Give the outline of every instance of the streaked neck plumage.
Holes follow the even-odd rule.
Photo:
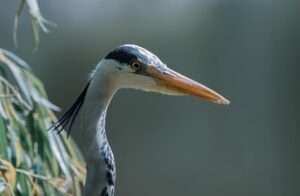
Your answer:
[[[90,82],[90,85],[86,95],[86,100],[83,106],[83,121],[84,138],[87,149],[86,155],[87,175],[84,192],[84,195],[89,196],[97,195],[98,196],[114,196],[115,176],[115,164],[113,154],[107,139],[105,128],[105,124],[107,108],[111,100],[117,89],[115,87],[110,75],[102,67],[100,62],[95,71]]]

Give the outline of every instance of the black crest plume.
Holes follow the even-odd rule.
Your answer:
[[[90,84],[90,80],[82,92],[77,99],[73,104],[58,120],[58,121],[53,124],[48,130],[52,130],[57,132],[58,134],[61,133],[66,127],[67,134],[67,138],[69,135],[71,130],[77,116],[84,102],[87,91]]]

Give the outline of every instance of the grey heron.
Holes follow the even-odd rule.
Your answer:
[[[131,88],[171,95],[191,95],[222,104],[229,104],[229,101],[214,91],[197,82],[190,79],[170,69],[156,56],[147,50],[136,45],[123,45],[116,48],[109,53],[101,60],[92,73],[88,83],[81,94],[75,102],[59,120],[51,127],[59,133],[66,127],[69,135],[73,124],[80,109],[82,108],[83,112],[82,124],[84,133],[84,139],[87,145],[86,160],[87,176],[84,191],[84,195],[89,196],[95,195],[106,196],[113,196],[114,192],[116,176],[116,171],[114,157],[107,138],[105,128],[106,113],[109,104],[112,98],[119,88]]]

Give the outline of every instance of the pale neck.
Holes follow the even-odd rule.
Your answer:
[[[117,89],[113,85],[113,84],[107,75],[99,70],[97,70],[92,79],[86,95],[83,107],[83,116],[82,123],[83,132],[86,148],[86,153],[85,151],[87,166],[87,175],[85,189],[85,195],[101,195],[106,193],[110,196],[114,194],[115,170],[114,158],[107,139],[105,128],[106,114],[109,103]]]
[[[107,109],[110,102],[116,91],[116,89],[113,84],[109,76],[105,72],[103,73],[101,69],[97,69],[92,79],[88,89],[83,107],[83,112],[82,125],[84,137],[86,143],[87,151],[86,155],[89,156],[90,153],[96,153],[92,151],[97,151],[101,147],[103,143],[106,138],[105,126],[106,116]]]

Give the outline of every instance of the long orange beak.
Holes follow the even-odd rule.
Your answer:
[[[191,95],[202,98],[209,101],[215,102],[221,104],[226,104],[227,106],[231,102],[216,92],[201,84],[178,73],[168,68],[165,68],[162,70],[157,69],[155,66],[148,66],[147,71],[148,74],[155,79],[156,83],[163,88],[176,92],[180,94],[184,94]]]

